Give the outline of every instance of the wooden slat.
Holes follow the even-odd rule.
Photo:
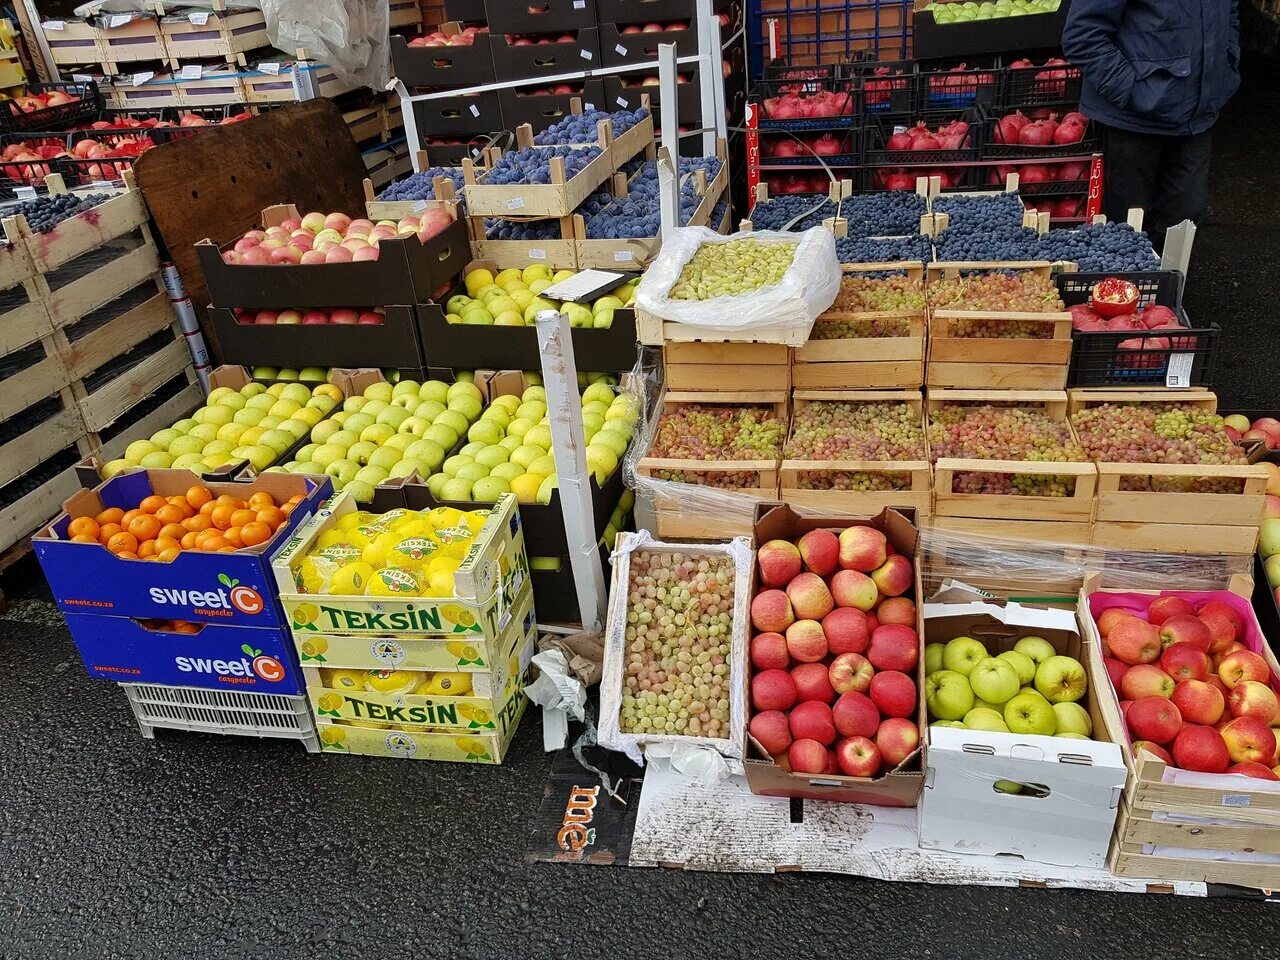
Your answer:
[[[739,366],[728,364],[681,364],[667,365],[665,372],[667,386],[674,390],[691,390],[736,392],[746,380],[761,390],[789,390],[791,386],[791,368],[789,364],[773,365],[756,364]]]
[[[1186,554],[1227,554],[1250,555],[1256,550],[1258,532],[1256,528],[1223,525],[1158,523],[1131,523],[1112,521],[1094,521],[1091,542],[1097,546],[1126,550],[1144,550],[1163,553]]]
[[[790,349],[783,345],[764,343],[695,343],[669,343],[664,346],[664,359],[667,365],[679,364],[772,365],[787,365],[790,361]]]
[[[187,368],[189,382],[187,387],[139,420],[97,447],[93,454],[101,463],[122,457],[129,444],[139,439],[146,439],[158,430],[170,427],[176,421],[185,417],[203,404],[205,395],[191,368]],[[127,409],[121,416],[127,414]]]
[[[149,337],[175,322],[176,317],[166,294],[158,293],[152,298],[120,315],[83,337],[73,342],[63,354],[63,362],[73,380],[85,377],[111,360],[124,354]]]
[[[1088,545],[1091,525],[1087,522],[1040,520],[1017,520],[987,519],[939,516],[935,514],[929,521],[930,526],[956,533],[973,534],[992,538],[1022,540],[1040,544],[1054,543]]]
[[[925,372],[924,360],[898,361],[797,363],[792,367],[792,385],[796,388],[815,388],[851,386],[873,388],[918,388],[923,384]]]
[[[45,338],[47,355],[44,359],[25,369],[0,381],[0,420],[5,420],[32,405],[56,393],[70,383],[71,379],[57,356],[53,338]]]
[[[1160,523],[1192,518],[1200,524],[1257,527],[1263,518],[1268,474],[1261,465],[1124,464],[1099,463],[1099,504],[1097,519],[1103,521],[1138,523]],[[1237,493],[1219,493],[1136,491],[1120,491],[1120,484],[1125,477],[1152,478],[1217,478],[1240,481],[1243,489]]]
[[[97,206],[58,223],[50,232],[42,234],[30,234],[27,238],[36,267],[41,272],[46,273],[110,241],[144,225],[149,218],[141,193],[131,189]]]
[[[1113,851],[1110,864],[1111,871],[1119,876],[1142,878],[1158,877],[1177,880],[1225,884],[1270,890],[1280,887],[1280,865],[1180,858],[1144,854],[1141,848],[1134,845],[1118,844]]]
[[[941,516],[980,518],[1061,521],[1088,521],[1092,519],[1097,476],[1095,467],[1092,463],[940,458],[934,464],[935,511]],[[954,473],[1004,474],[1075,477],[1074,491],[1066,497],[1024,496],[997,494],[967,494],[953,491]]]
[[[8,289],[34,276],[36,271],[29,246],[24,241],[12,242],[0,243],[0,289]]]
[[[80,399],[80,408],[88,429],[93,432],[99,432],[133,406],[183,370],[190,362],[190,355],[184,339],[179,338],[115,380]]]
[[[154,242],[150,241],[47,295],[47,305],[54,328],[65,327],[144,282],[149,277],[156,275],[160,268],[158,252]]]
[[[51,334],[53,329],[49,314],[44,303],[38,296],[0,316],[0,356],[5,356]]]
[[[18,437],[0,445],[0,487],[23,475],[54,455],[70,447],[85,436],[86,428],[73,398],[68,395],[66,408]]]
[[[926,384],[931,387],[945,387],[965,389],[1020,390],[1061,390],[1066,384],[1068,367],[1064,365],[959,363],[949,362],[935,362],[931,360],[926,369]]]
[[[931,411],[949,404],[978,404],[995,403],[1005,405],[1010,404],[1043,410],[1046,414],[1056,419],[1067,419],[1067,394],[1061,390],[1015,390],[1001,391],[982,389],[956,388],[930,388],[926,395],[926,409]]]
[[[69,468],[56,476],[39,488],[0,511],[0,550],[4,550],[40,529],[59,513],[63,502],[80,487],[74,468]]]
[[[1184,390],[1154,390],[1147,388],[1074,388],[1068,391],[1069,412],[1073,414],[1085,408],[1106,403],[1169,403],[1184,404],[1193,408],[1216,412],[1218,401],[1216,395],[1207,389],[1195,388]]]

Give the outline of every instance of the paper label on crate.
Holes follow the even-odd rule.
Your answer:
[[[613,258],[615,262],[632,262],[634,259],[634,255],[632,251],[615,251],[613,254]]]
[[[619,107],[623,109],[627,109],[629,105],[629,101],[626,99],[621,97],[617,97],[615,102],[617,103]]]
[[[144,71],[132,75],[131,80],[131,85],[136,86],[143,85],[155,77],[155,73],[151,71]]]
[[[258,71],[265,74],[274,75],[278,75],[281,71],[281,65],[272,61],[258,64]]]
[[[199,11],[195,12],[191,12],[188,16],[189,21],[192,25],[201,26],[207,25],[210,17],[210,13],[206,11]]]
[[[578,10],[584,10],[586,7],[586,0],[573,0],[573,9]]]
[[[113,29],[121,27],[131,22],[135,18],[129,14],[116,14],[109,17],[107,24],[108,29]]]
[[[1168,362],[1166,374],[1166,388],[1185,388],[1190,387],[1190,380],[1194,359],[1194,353],[1179,353],[1170,355]]]
[[[518,197],[514,198],[511,198],[505,201],[505,206],[510,210],[517,210],[522,208],[525,206],[525,202],[523,198]]]
[[[584,104],[584,106],[586,111],[593,111],[596,109],[593,103],[588,102]]]
[[[528,256],[530,259],[543,260],[547,259],[547,255],[545,250],[540,248],[531,248],[528,252]]]
[[[178,79],[185,80],[198,80],[202,78],[203,67],[199,64],[192,64],[188,65],[184,65],[180,70],[178,74]]]
[[[468,107],[473,117],[479,117],[480,113],[479,107],[473,104]]]
[[[616,53],[621,56],[627,56],[629,52],[627,48],[620,44],[616,44],[615,49]]]
[[[591,51],[584,49],[580,49],[579,54],[581,58],[589,61],[593,59]]]
[[[45,21],[42,25],[46,31],[64,31],[66,28],[65,22],[60,20],[54,20],[50,21]]]
[[[109,190],[114,189],[115,185],[112,181],[100,180],[94,180],[91,185],[94,189]]]
[[[430,201],[422,200],[413,204],[412,208],[412,212],[419,213],[427,209]]]
[[[1251,805],[1251,796],[1246,794],[1240,795],[1227,794],[1222,797],[1221,805],[1225,807],[1246,807]]]
[[[72,78],[75,83],[85,83],[92,82],[96,79],[91,75],[79,74],[73,74]]]
[[[15,196],[20,200],[33,200],[37,198],[37,192],[35,188],[27,186],[19,186],[14,188]]]

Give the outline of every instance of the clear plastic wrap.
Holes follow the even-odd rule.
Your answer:
[[[600,692],[599,743],[606,748],[623,752],[639,763],[644,749],[658,745],[663,756],[679,756],[681,764],[706,776],[706,765],[695,762],[691,750],[711,751],[736,763],[729,766],[729,772],[741,772],[746,726],[746,681],[744,670],[750,596],[750,576],[754,554],[745,537],[718,544],[677,544],[660,542],[644,533],[619,535],[613,554],[613,574],[605,638],[605,657]],[[728,691],[727,738],[683,733],[623,732],[622,724],[624,673],[628,667],[628,628],[632,561],[635,553],[676,554],[695,561],[699,557],[727,557],[733,565],[733,604],[728,653],[722,657],[727,670]]]
[[[699,332],[772,342],[804,343],[815,319],[833,304],[840,287],[841,271],[836,255],[834,235],[821,226],[799,233],[762,231],[724,236],[702,226],[675,230],[644,275],[635,295],[639,308],[656,317],[696,328]],[[750,292],[704,300],[674,300],[669,296],[684,268],[704,244],[726,244],[750,239],[757,242],[797,244],[795,254],[781,281]]]

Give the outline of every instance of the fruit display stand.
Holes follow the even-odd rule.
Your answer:
[[[925,377],[926,315],[925,308],[879,311],[845,311],[834,308],[819,316],[807,342],[794,349],[791,384],[798,389],[847,389],[856,390],[886,388],[920,389]],[[857,278],[859,274],[903,273],[909,280],[920,284],[923,297],[924,269],[923,264],[908,261],[895,263],[841,264],[845,278]],[[848,324],[858,331],[845,337],[823,335],[825,325]],[[882,327],[889,331],[886,335],[878,335],[876,330]],[[870,335],[861,335],[864,324]]]
[[[992,310],[968,310],[937,309],[929,307],[927,385],[931,387],[986,390],[1065,390],[1071,354],[1071,315],[1067,312],[1004,312]],[[1050,263],[933,263],[928,266],[928,287],[967,271],[1017,270],[1048,278],[1052,269]],[[985,337],[966,336],[967,331],[986,322],[1010,326],[1025,335]]]
[[[1097,503],[1090,541],[1097,546],[1174,553],[1221,553],[1248,556],[1254,554],[1265,503],[1268,474],[1263,465],[1242,462],[1224,464],[1115,462],[1097,461]],[[1216,410],[1216,396],[1205,391],[1078,390],[1070,393],[1069,408],[1074,419],[1080,412],[1108,404],[1162,405],[1177,404],[1205,411]],[[1213,490],[1196,491],[1168,489],[1183,486],[1209,487]]]
[[[1271,889],[1280,881],[1280,841],[1275,824],[1280,811],[1280,793],[1265,780],[1171,768],[1151,752],[1122,750],[1129,772],[1108,865],[1121,877],[1143,876]],[[1249,598],[1255,585],[1249,576],[1236,575],[1220,590],[1204,592],[1113,592],[1103,589],[1097,577],[1088,579],[1080,593],[1077,610],[1093,676],[1107,676],[1101,638],[1095,620],[1104,609],[1115,606],[1137,608],[1156,595],[1174,595],[1194,603],[1213,599],[1228,604],[1244,626],[1243,647],[1262,657],[1270,671],[1270,685],[1274,690],[1280,668],[1255,619]],[[1107,734],[1114,742],[1127,746],[1130,741],[1117,692],[1106,682],[1098,702]]]
[[[931,442],[930,458],[933,463],[934,513],[933,524],[948,531],[976,533],[984,536],[1082,545],[1089,543],[1099,471],[1088,461],[993,460],[968,458],[939,458]],[[927,423],[931,423],[934,413],[946,407],[965,407],[991,405],[1031,410],[1061,424],[1072,444],[1076,442],[1067,415],[1067,395],[1060,391],[973,391],[929,389],[926,401]],[[973,479],[987,477],[992,485],[1011,477],[1011,488],[1020,481],[1035,485],[1059,481],[1063,486],[1062,496],[963,492],[957,474]]]
[[[924,452],[923,401],[919,391],[795,390],[792,394],[792,422],[788,448],[794,443],[796,418],[809,404],[838,402],[858,406],[870,404],[900,403],[913,410],[920,430],[921,457],[915,460],[793,459],[785,452],[780,468],[780,499],[789,504],[831,514],[876,515],[887,507],[914,509],[918,521],[927,518],[933,513],[931,466]],[[844,480],[856,485],[861,479],[871,489],[839,488],[838,483]]]

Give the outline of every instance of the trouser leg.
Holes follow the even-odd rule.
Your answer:
[[[1166,230],[1186,220],[1199,223],[1204,217],[1208,202],[1209,173],[1211,154],[1211,132],[1206,131],[1193,136],[1170,137],[1161,153],[1157,192],[1150,213],[1148,231],[1157,250],[1162,249]]]
[[[1129,209],[1137,207],[1149,213],[1156,199],[1161,156],[1161,142],[1164,138],[1157,135],[1137,133],[1112,127],[1105,127],[1105,154],[1103,210],[1109,221],[1126,222]]]

